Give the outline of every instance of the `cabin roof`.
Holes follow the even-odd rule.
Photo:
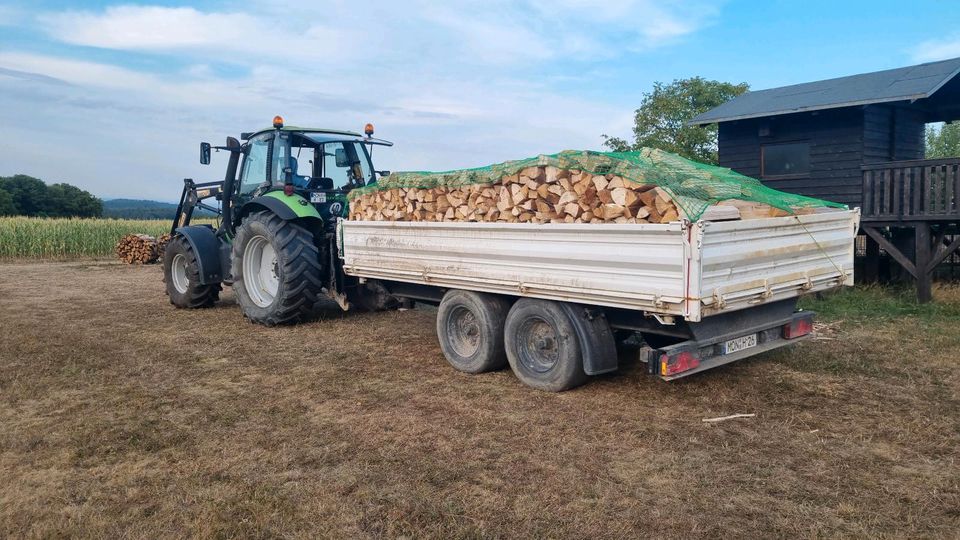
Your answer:
[[[946,60],[887,70],[749,92],[701,114],[692,119],[689,124],[697,125],[826,109],[888,102],[913,100],[929,98],[944,85],[960,73],[960,58]]]

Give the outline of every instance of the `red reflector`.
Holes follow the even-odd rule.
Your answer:
[[[784,325],[782,334],[785,339],[792,339],[806,335],[811,333],[813,329],[813,323],[812,318],[806,316],[805,318],[797,319],[788,324]]]
[[[294,195],[294,186],[291,184],[285,184],[283,190],[285,195],[290,196]]]
[[[700,363],[700,359],[692,353],[688,351],[683,351],[675,354],[671,357],[666,354],[661,355],[660,359],[661,375],[666,376],[672,375],[694,369],[698,367]]]

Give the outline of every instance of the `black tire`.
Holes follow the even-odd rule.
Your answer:
[[[587,382],[587,376],[584,370],[580,344],[573,325],[560,305],[555,302],[525,298],[514,303],[507,317],[505,327],[505,346],[510,365],[519,379],[527,385],[540,390],[557,392],[573,388]]]
[[[233,243],[232,258],[233,287],[244,314],[250,321],[269,326],[296,322],[311,315],[322,294],[322,269],[312,233],[297,223],[283,220],[275,214],[266,211],[251,214],[244,218]],[[247,285],[247,280],[254,282],[254,278],[245,278],[244,256],[252,241],[262,248],[268,245],[275,252],[275,263],[270,267],[271,276],[277,283],[277,289],[273,294],[258,292]]]
[[[182,235],[178,234],[171,238],[165,249],[163,264],[165,289],[171,303],[178,308],[191,309],[212,307],[219,298],[221,287],[219,283],[207,285],[200,284],[200,275],[197,257],[191,245]],[[178,269],[178,277],[173,276],[175,263]],[[183,278],[187,278],[185,284]]]
[[[474,374],[504,368],[508,363],[504,347],[504,325],[510,305],[506,299],[493,295],[460,290],[450,290],[444,296],[437,310],[437,334],[443,354],[449,363],[456,369],[462,372]]]

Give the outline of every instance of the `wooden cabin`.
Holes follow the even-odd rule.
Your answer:
[[[862,231],[868,238],[865,277],[875,277],[881,248],[917,280],[919,299],[930,300],[930,283],[934,268],[960,247],[960,236],[953,238],[960,225],[960,158],[924,160],[926,123],[960,120],[960,58],[937,62],[763,90],[749,92],[692,119],[692,125],[718,124],[719,164],[756,178],[775,189],[826,199],[862,208]]]

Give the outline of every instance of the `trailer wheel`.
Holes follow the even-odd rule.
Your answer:
[[[163,264],[165,289],[171,303],[178,308],[200,308],[211,307],[218,300],[221,287],[219,283],[207,285],[200,284],[200,275],[198,261],[193,249],[187,240],[181,235],[177,234],[169,242],[165,249]]]
[[[251,321],[269,326],[295,322],[311,314],[322,293],[322,273],[318,250],[309,231],[296,223],[284,220],[270,212],[257,212],[245,217],[234,241],[232,255],[233,287],[244,314]]]
[[[508,301],[498,296],[461,290],[450,290],[444,296],[437,311],[437,332],[441,348],[446,359],[456,370],[474,374],[503,368],[508,364],[504,346],[504,325],[510,306]]]
[[[554,392],[566,390],[583,384],[587,379],[584,369],[580,345],[573,325],[560,305],[554,302],[524,298],[516,302],[508,314],[505,326],[505,343],[508,360],[517,377],[524,383],[537,389]]]

